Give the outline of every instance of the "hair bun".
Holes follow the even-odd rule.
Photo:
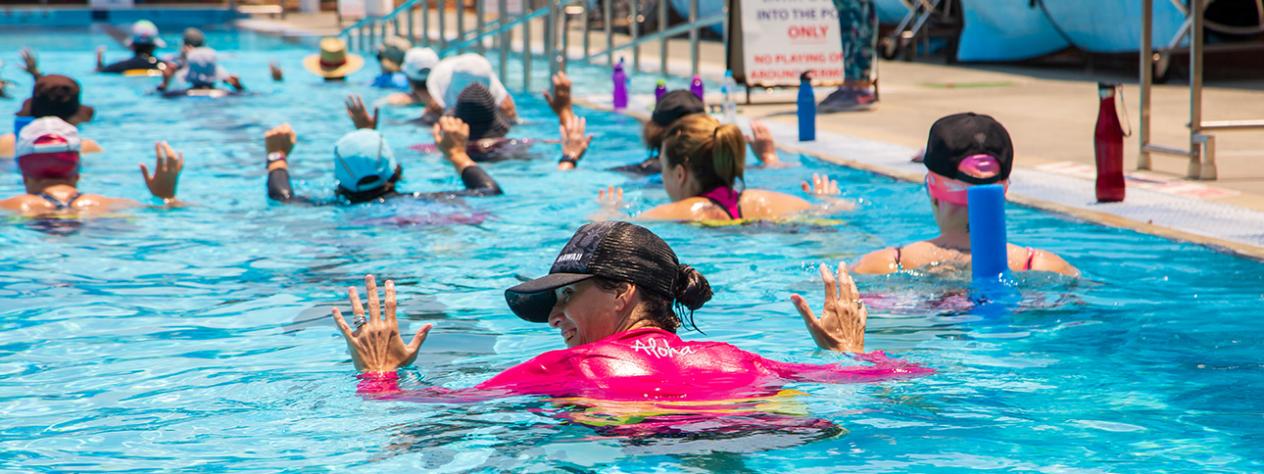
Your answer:
[[[713,293],[708,281],[701,273],[688,265],[682,264],[678,266],[675,286],[673,290],[675,299],[682,305],[690,310],[697,310],[712,298]]]

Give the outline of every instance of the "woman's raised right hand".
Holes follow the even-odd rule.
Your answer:
[[[405,345],[399,330],[399,326],[396,316],[396,295],[393,281],[389,280],[385,281],[385,314],[383,314],[374,277],[366,274],[365,285],[369,300],[367,320],[365,316],[365,311],[355,287],[348,287],[349,300],[356,318],[357,326],[354,330],[348,325],[337,306],[332,309],[332,315],[346,342],[357,371],[378,373],[391,372],[413,363],[432,326],[427,323],[420,328],[409,343]]]

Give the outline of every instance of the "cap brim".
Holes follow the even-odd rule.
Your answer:
[[[556,302],[556,296],[554,292],[557,288],[576,283],[594,277],[589,274],[565,273],[553,273],[546,276],[529,281],[510,288],[505,291],[506,300],[514,314],[523,319],[530,322],[542,323],[547,322],[549,315]]]

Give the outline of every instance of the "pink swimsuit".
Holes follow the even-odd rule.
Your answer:
[[[725,343],[681,340],[676,334],[655,328],[643,328],[613,335],[598,341],[567,349],[550,351],[510,368],[472,388],[455,390],[433,387],[416,391],[399,390],[396,373],[362,375],[359,390],[361,394],[382,398],[443,402],[482,400],[499,396],[538,395],[557,397],[576,397],[615,401],[707,401],[773,395],[787,382],[854,383],[914,377],[933,373],[932,369],[889,358],[879,351],[858,355],[858,359],[872,363],[865,366],[846,366],[835,364],[803,364],[774,361]]]

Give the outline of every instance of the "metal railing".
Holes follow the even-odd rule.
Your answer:
[[[1189,88],[1190,96],[1188,148],[1165,146],[1151,143],[1150,131],[1151,123],[1151,100],[1156,64],[1161,64],[1162,58],[1152,47],[1152,28],[1153,6],[1151,1],[1142,1],[1142,20],[1140,52],[1140,122],[1138,130],[1139,152],[1137,167],[1142,170],[1151,169],[1151,153],[1170,155],[1188,158],[1187,177],[1193,179],[1216,180],[1218,175],[1215,159],[1215,136],[1207,132],[1215,131],[1264,130],[1264,120],[1204,121],[1202,100],[1205,44],[1205,10],[1210,0],[1190,0],[1188,14],[1188,28],[1184,27],[1173,42],[1178,42],[1181,36],[1188,33],[1190,44]]]
[[[606,37],[604,49],[595,53],[591,51],[592,22],[588,16],[589,0],[520,0],[521,11],[509,11],[506,0],[409,0],[381,17],[366,17],[343,29],[338,35],[347,41],[351,49],[363,52],[375,50],[389,35],[404,37],[414,44],[436,49],[441,57],[471,51],[487,55],[489,41],[499,58],[498,73],[502,82],[507,82],[510,52],[518,53],[522,62],[522,88],[530,89],[536,51],[542,50],[550,77],[559,70],[564,70],[573,55],[569,53],[572,33],[581,34],[582,48],[577,60],[587,64],[614,64],[616,52],[632,49],[631,71],[641,71],[641,45],[659,41],[659,73],[667,76],[669,55],[668,41],[674,37],[689,35],[690,71],[698,75],[700,58],[700,30],[722,24],[727,34],[727,1],[725,13],[699,19],[699,0],[690,0],[689,23],[667,27],[667,0],[658,1],[657,32],[643,35],[638,1],[629,1],[627,15],[614,15],[613,0],[601,1],[602,31]],[[615,22],[627,19],[627,40],[616,43]],[[448,28],[449,5],[454,7],[455,28]],[[472,2],[474,27],[467,28],[466,19]],[[495,1],[496,16],[487,18],[491,1]],[[572,28],[573,17],[579,17],[580,28]],[[538,25],[541,38],[533,36],[533,25]],[[519,31],[521,41],[515,44],[514,38]]]

